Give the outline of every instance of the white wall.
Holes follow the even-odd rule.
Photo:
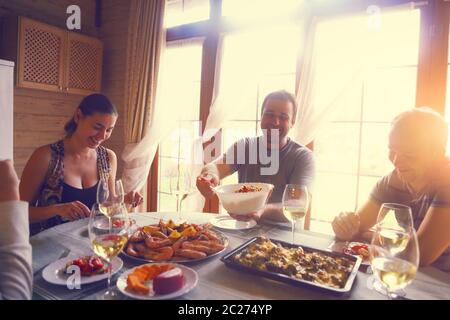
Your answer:
[[[0,60],[0,159],[13,159],[13,91],[14,63],[9,61]]]

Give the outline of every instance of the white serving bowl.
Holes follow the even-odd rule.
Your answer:
[[[259,183],[247,182],[249,183],[244,183],[216,186],[214,190],[218,196],[222,205],[228,213],[239,215],[245,215],[259,210],[265,205],[270,194],[274,187],[274,185],[266,183]],[[237,192],[243,185],[261,187],[263,190],[254,192],[240,193]]]

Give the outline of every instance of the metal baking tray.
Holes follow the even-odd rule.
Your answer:
[[[262,237],[254,237],[222,257],[221,260],[223,262],[229,267],[265,277],[277,281],[279,281],[298,286],[304,286],[304,285],[331,291],[337,293],[342,293],[349,292],[351,289],[355,279],[362,260],[360,257],[345,254],[328,250],[322,250],[301,245],[297,245],[274,239],[270,239],[273,243],[282,245],[283,247],[290,248],[301,246],[305,252],[318,252],[333,257],[341,257],[349,260],[354,263],[346,282],[342,288],[337,288],[301,279],[294,278],[287,275],[270,271],[261,270],[254,267],[247,266],[233,260],[233,256],[238,253],[244,250],[254,242]]]

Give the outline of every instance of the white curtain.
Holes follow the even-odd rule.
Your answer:
[[[277,66],[277,61],[290,58],[283,55],[284,44],[289,43],[290,47],[302,41],[305,45],[302,49],[303,62],[299,66],[300,80],[294,89],[299,108],[295,125],[290,132],[290,137],[296,142],[306,145],[313,141],[322,128],[346,107],[347,103],[362,91],[361,85],[366,74],[389,54],[389,50],[380,46],[386,33],[379,32],[387,21],[383,21],[383,13],[396,10],[407,11],[415,8],[414,2],[389,8],[383,11],[375,6],[368,7],[367,12],[328,19],[312,17],[304,42],[299,36],[294,36],[281,27],[269,27],[262,32],[250,32],[245,35],[236,37],[228,42],[234,51],[227,50],[227,41],[220,51],[214,99],[206,124],[204,142],[208,140],[231,119],[239,118],[243,112],[253,106],[255,98],[256,84],[271,66]],[[281,88],[290,91],[282,81],[279,86],[268,87],[267,93]],[[279,41],[282,36],[289,33],[291,38]],[[327,37],[331,27],[333,37]],[[262,104],[262,97],[257,103]]]
[[[198,57],[201,63],[201,46],[196,47],[199,43],[198,38],[191,41],[184,41],[174,42],[167,45],[163,43],[155,105],[149,127],[144,137],[137,143],[127,144],[122,156],[126,164],[123,177],[124,182],[129,190],[139,190],[146,183],[152,162],[159,146],[163,143],[170,147],[170,151],[165,151],[173,160],[164,159],[164,169],[158,173],[162,177],[155,177],[167,182],[179,173],[179,168],[187,169],[192,186],[191,193],[182,203],[182,211],[202,211],[203,205],[203,199],[198,198],[199,193],[195,186],[195,180],[203,165],[202,160],[202,146],[200,137],[199,121],[185,120],[195,118],[190,107],[194,102],[196,96],[192,92],[192,78],[196,71],[200,74],[199,65],[184,65],[191,62],[189,58]],[[177,48],[185,48],[189,51],[183,53],[189,55],[185,62],[183,54],[177,53]]]
[[[305,43],[305,49],[301,66],[299,86],[296,91],[296,96],[298,107],[297,118],[295,124],[290,133],[290,137],[295,141],[301,144],[306,145],[313,141],[316,135],[327,121],[331,120],[344,104],[347,94],[360,83],[364,72],[365,49],[357,39],[346,37],[346,28],[334,30],[334,38],[323,39],[320,35],[322,29],[327,29],[327,22],[320,23],[320,19],[314,17],[311,22]],[[319,88],[327,88],[320,92]],[[349,51],[356,54],[348,55]]]
[[[144,136],[139,142],[127,144],[122,154],[122,159],[125,164],[122,179],[126,190],[141,190],[145,184],[159,143],[176,124],[176,120],[167,113],[162,105],[162,101],[160,92],[163,90],[163,86],[167,85],[167,81],[164,81],[165,77],[163,70],[164,66],[165,37],[161,42],[161,51],[160,70],[159,74],[155,100],[155,105],[154,109],[148,130]]]
[[[290,72],[295,73],[295,65],[298,40],[292,38],[293,34],[297,34],[298,26],[291,24],[276,26],[269,26],[252,31],[248,31],[236,34],[227,35],[221,42],[218,52],[214,95],[208,118],[207,118],[203,140],[208,141],[219,129],[223,129],[228,121],[238,119],[255,120],[256,103],[260,107],[262,96],[266,93],[280,89],[285,89],[284,82],[274,86],[272,82],[265,86],[261,84],[263,78],[267,79],[269,74],[284,73]],[[238,131],[235,135],[239,137],[239,128],[233,128]]]
[[[299,110],[295,124],[290,133],[292,139],[304,145],[306,145],[313,141],[323,127],[337,116],[340,112],[344,112],[346,104],[354,103],[354,98],[361,99],[358,103],[363,103],[361,94],[363,90],[362,85],[366,74],[378,66],[383,66],[384,61],[393,59],[387,57],[392,54],[386,44],[390,42],[394,45],[398,45],[399,34],[387,34],[385,30],[397,30],[391,26],[395,25],[397,17],[388,14],[393,11],[402,12],[406,15],[413,14],[412,10],[425,3],[415,4],[411,2],[406,4],[383,9],[376,6],[369,6],[365,13],[326,19],[313,18],[310,27],[306,41],[304,60],[301,68],[299,85],[296,91],[296,96]],[[398,57],[400,61],[403,57]]]

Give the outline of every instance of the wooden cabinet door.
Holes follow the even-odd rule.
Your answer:
[[[63,68],[65,56],[64,53],[65,48],[66,34],[65,30],[22,17],[19,17],[19,25],[18,66],[17,84],[19,87],[57,91],[62,91],[64,81]]]
[[[65,90],[70,93],[83,94],[88,94],[94,92],[99,92],[101,88],[102,62],[103,56],[103,47],[102,42],[94,38],[71,32],[68,33],[67,50],[67,61],[65,74],[66,78]]]

